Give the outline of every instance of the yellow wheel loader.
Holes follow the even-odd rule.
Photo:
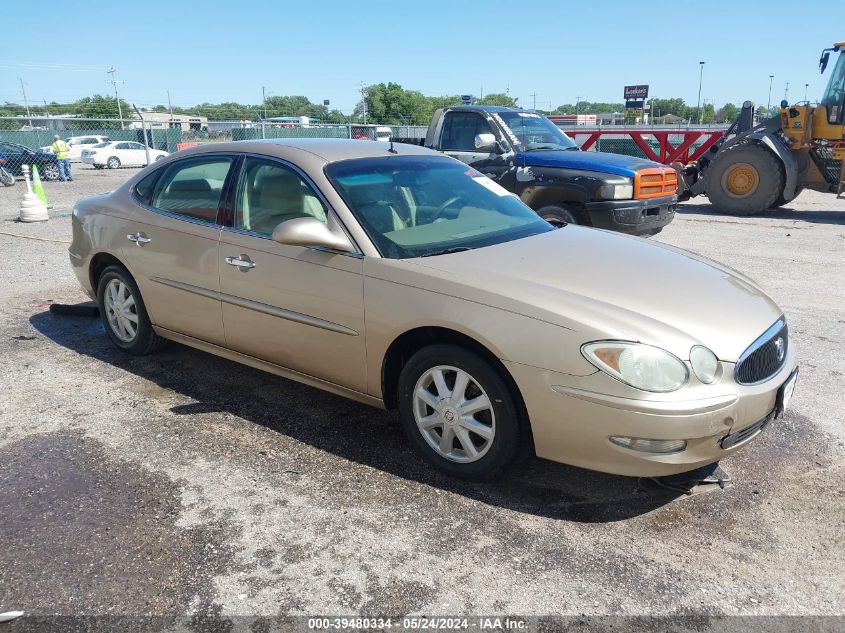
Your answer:
[[[845,172],[842,167],[845,156],[845,40],[823,51],[819,62],[821,73],[825,71],[832,54],[838,56],[821,101],[815,106],[806,101],[791,106],[785,101],[781,102],[780,114],[753,126],[754,108],[750,102],[745,102],[738,117],[721,140],[696,162],[688,165],[674,164],[681,180],[680,200],[705,193],[712,204],[721,211],[737,215],[753,215],[788,203],[804,188],[841,195],[845,189]]]

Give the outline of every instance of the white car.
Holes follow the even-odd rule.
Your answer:
[[[70,149],[69,157],[71,161],[77,161],[81,159],[83,150],[90,148],[98,144],[108,142],[109,138],[105,136],[95,135],[88,135],[86,136],[75,136],[64,139]],[[52,153],[52,144],[39,149],[42,151]]]
[[[168,152],[152,149],[148,149],[141,143],[126,141],[111,141],[97,144],[88,149],[83,150],[81,157],[82,162],[90,164],[99,169],[106,167],[114,169],[124,166],[147,166],[147,153],[149,153],[149,161],[154,162],[160,160],[169,155]]]

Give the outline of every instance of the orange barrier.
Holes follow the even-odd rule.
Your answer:
[[[178,143],[177,146],[177,151],[178,151],[192,147],[198,146],[198,143],[194,142],[186,142],[184,143]]]

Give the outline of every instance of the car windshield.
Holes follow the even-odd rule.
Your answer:
[[[532,112],[504,111],[492,113],[493,119],[498,119],[501,125],[511,132],[509,136],[520,151],[560,150],[579,150],[578,145],[547,118]]]
[[[428,256],[489,246],[553,230],[551,226],[539,217],[515,196],[479,172],[449,158],[436,156],[392,156],[349,160],[326,165],[325,171],[328,177],[383,256],[394,259]]]

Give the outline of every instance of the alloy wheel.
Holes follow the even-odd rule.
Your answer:
[[[137,337],[138,324],[138,316],[136,302],[130,287],[120,279],[112,279],[107,284],[104,295],[105,312],[108,323],[116,337],[123,342],[130,343]]]
[[[492,402],[480,384],[466,371],[452,366],[440,365],[426,370],[416,383],[413,398],[413,412],[417,427],[428,445],[440,456],[453,462],[470,463],[481,459],[489,450],[494,440],[496,425]]]

